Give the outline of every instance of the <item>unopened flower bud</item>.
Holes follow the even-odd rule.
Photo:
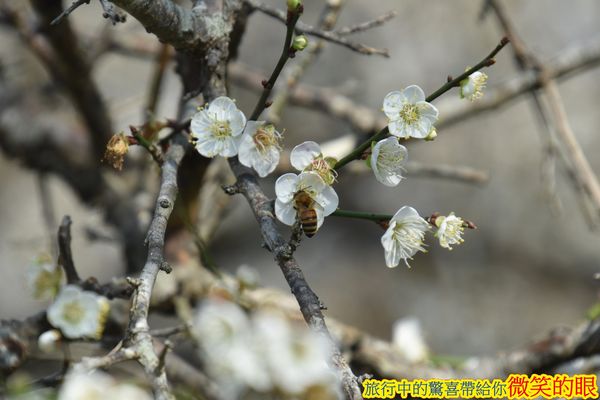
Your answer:
[[[305,49],[308,44],[308,40],[306,36],[304,35],[300,35],[295,37],[293,41],[292,48],[296,51],[301,51]]]
[[[58,349],[58,345],[62,337],[59,331],[54,329],[43,332],[38,338],[38,346],[41,351],[46,353],[50,353]]]
[[[301,0],[287,0],[287,4],[289,12],[290,11],[295,11],[301,6],[302,2]]]
[[[427,137],[424,138],[424,140],[429,141],[433,141],[437,136],[437,132],[435,128],[436,127],[432,127],[432,128],[429,133]]]

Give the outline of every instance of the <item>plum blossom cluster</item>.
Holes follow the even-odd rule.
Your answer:
[[[329,397],[316,398],[334,398],[338,389],[338,379],[326,363],[331,351],[329,344],[325,339],[303,325],[299,327],[292,327],[290,322],[281,315],[271,312],[259,312],[249,315],[235,303],[220,299],[209,299],[200,306],[193,324],[192,332],[198,343],[200,354],[210,374],[219,385],[224,398],[232,399],[255,398],[259,395],[265,397],[276,394],[278,398],[307,398],[316,392],[325,394],[329,393]]]
[[[243,112],[238,109],[234,101],[227,97],[218,97],[196,113],[191,122],[191,137],[197,151],[205,157],[238,157],[240,163],[255,170],[260,177],[266,177],[275,170],[280,160],[282,136],[274,126],[264,121],[247,121]],[[318,142],[306,141],[293,148],[290,155],[290,164],[298,173],[287,173],[280,176],[275,183],[275,215],[283,223],[290,226],[300,225],[309,238],[322,226],[325,217],[334,213],[338,209],[339,198],[332,186],[337,180],[336,159],[324,155]],[[414,84],[405,88],[388,93],[383,100],[383,111],[388,118],[388,137],[373,143],[365,156],[368,165],[379,182],[388,187],[396,187],[402,180],[409,152],[399,141],[411,138],[432,140],[438,135],[435,127],[439,114],[437,108],[428,101],[422,89]],[[451,250],[453,246],[463,242],[462,236],[466,222],[452,213],[447,216],[439,216],[434,220],[426,221],[413,207],[403,206],[387,223],[387,229],[381,239],[387,267],[396,267],[402,260],[407,265],[416,253],[426,251],[425,234],[433,228],[441,246]],[[461,96],[473,100],[479,97],[488,76],[479,72],[475,72],[461,83]]]
[[[386,186],[395,187],[403,180],[404,165],[408,156],[407,149],[399,143],[400,139],[414,138],[432,140],[438,135],[434,125],[438,118],[438,110],[428,102],[422,89],[414,84],[400,91],[392,91],[385,96],[383,103],[383,110],[389,120],[388,131],[392,136],[372,144],[371,151],[367,161],[377,180]],[[426,220],[412,207],[404,206],[397,211],[387,224],[387,228],[381,240],[384,250],[386,265],[391,268],[396,267],[402,260],[409,267],[408,261],[418,252],[425,252],[425,235],[433,226],[438,229],[435,233],[441,246],[451,250],[452,246],[463,242],[462,236],[466,222],[452,213],[447,216],[438,216],[431,224]],[[478,97],[487,77],[477,72],[461,83],[461,97]]]
[[[206,158],[218,156],[231,157],[237,156],[241,164],[254,169],[260,177],[266,177],[275,170],[280,160],[282,136],[273,125],[262,121],[246,121],[245,115],[237,107],[234,101],[227,97],[219,97],[193,116],[191,123],[191,137],[197,151]],[[275,211],[279,220],[290,226],[296,222],[298,205],[297,195],[301,193],[305,194],[307,209],[314,210],[317,221],[317,229],[322,225],[324,218],[334,212],[338,205],[338,196],[331,186],[335,181],[337,176],[333,166],[337,160],[323,155],[320,147],[316,142],[308,141],[297,146],[291,151],[290,162],[300,174],[290,173],[284,174],[277,180],[275,188],[277,196],[275,204]]]
[[[240,163],[255,170],[260,177],[265,177],[271,173],[279,163],[282,135],[276,130],[274,126],[263,121],[247,121],[243,112],[239,110],[233,100],[224,95],[213,100],[207,107],[202,109],[194,115],[191,121],[191,136],[196,149],[201,155],[211,158],[216,156],[229,157],[238,156]]]

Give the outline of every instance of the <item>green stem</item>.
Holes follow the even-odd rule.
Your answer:
[[[493,51],[489,54],[480,62],[476,65],[455,78],[449,81],[427,97],[426,98],[426,102],[431,102],[454,87],[460,86],[460,82],[473,73],[483,68],[493,65],[495,61],[494,58],[501,49],[509,43],[508,38],[503,38]],[[338,170],[353,160],[361,158],[364,152],[370,147],[371,143],[384,138],[388,133],[388,128],[386,127],[362,143],[346,156],[344,157],[335,164],[334,169]]]
[[[459,87],[461,81],[462,81],[475,72],[480,70],[486,67],[492,66],[495,62],[494,58],[502,48],[506,46],[509,42],[508,38],[504,37],[492,52],[476,65],[474,67],[470,68],[457,77],[449,81],[427,97],[426,100],[427,102],[431,102],[446,92],[455,87]]]
[[[371,220],[376,222],[387,221],[391,220],[394,215],[372,213],[346,210],[338,209],[330,215],[334,216],[350,218]]]
[[[282,53],[273,72],[267,82],[263,84],[264,89],[249,119],[250,120],[256,120],[265,109],[267,100],[285,64],[290,57],[292,51],[291,47],[295,26],[302,12],[302,8],[300,6],[295,12],[288,11],[288,17],[286,37]]]

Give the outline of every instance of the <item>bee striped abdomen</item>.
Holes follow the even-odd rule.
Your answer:
[[[314,236],[317,231],[317,224],[318,226],[317,217],[317,212],[313,209],[306,209],[299,212],[299,218],[302,225],[302,228],[306,236],[310,238],[310,237]]]

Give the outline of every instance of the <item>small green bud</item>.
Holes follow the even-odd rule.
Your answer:
[[[302,1],[300,0],[287,0],[287,4],[289,12],[290,11],[295,11],[297,10],[300,5],[301,7]]]
[[[304,35],[299,35],[294,38],[292,46],[293,50],[297,51],[301,51],[306,48],[308,44],[308,40],[306,36]]]

